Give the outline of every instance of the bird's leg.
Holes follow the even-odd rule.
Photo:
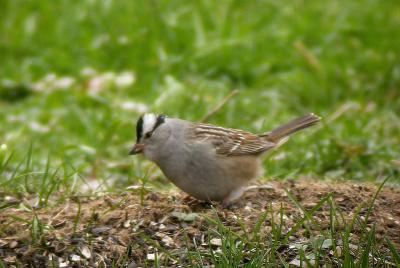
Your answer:
[[[242,186],[232,191],[228,196],[223,199],[222,204],[223,207],[228,207],[236,200],[242,196],[245,192],[257,189],[273,189],[273,186],[269,184],[265,184],[263,185],[256,185],[246,186]]]
[[[232,191],[223,199],[222,204],[223,207],[227,207],[232,204],[232,202],[236,200],[241,197],[243,193],[246,189],[246,187],[240,187]]]

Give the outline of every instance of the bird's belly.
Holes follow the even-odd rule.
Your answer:
[[[168,179],[172,181],[175,185],[188,194],[200,200],[216,201],[220,201],[227,197],[231,192],[244,185],[250,180],[257,176],[258,172],[258,162],[253,159],[248,159],[244,157],[236,157],[232,158],[222,157],[218,159],[212,158],[208,159],[203,156],[200,162],[195,156],[186,159],[184,162],[171,161],[168,165],[159,165],[161,169]]]

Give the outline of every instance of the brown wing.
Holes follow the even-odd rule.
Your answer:
[[[262,153],[276,146],[276,144],[254,134],[240,130],[234,129],[224,128],[206,124],[195,124],[193,130],[194,138],[201,140],[209,140],[215,147],[217,153],[222,155],[229,156],[252,155],[257,155]]]

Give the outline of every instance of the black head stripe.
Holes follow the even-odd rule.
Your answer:
[[[156,123],[152,131],[152,132],[156,130],[155,129],[161,125],[161,124],[165,122],[165,120],[166,116],[162,115],[158,115],[157,118]]]
[[[143,114],[138,120],[136,126],[137,143],[141,140],[143,131]]]

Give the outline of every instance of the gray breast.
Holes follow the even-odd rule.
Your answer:
[[[181,127],[185,125],[185,121],[179,120],[175,124],[181,128],[173,134],[165,145],[160,153],[160,158],[155,161],[168,179],[185,192],[199,199],[208,200],[221,200],[232,190],[233,185],[229,185],[233,178],[228,178],[224,169],[220,167],[216,159],[214,150],[211,144],[196,141],[184,143],[184,135],[187,135],[187,127]]]

